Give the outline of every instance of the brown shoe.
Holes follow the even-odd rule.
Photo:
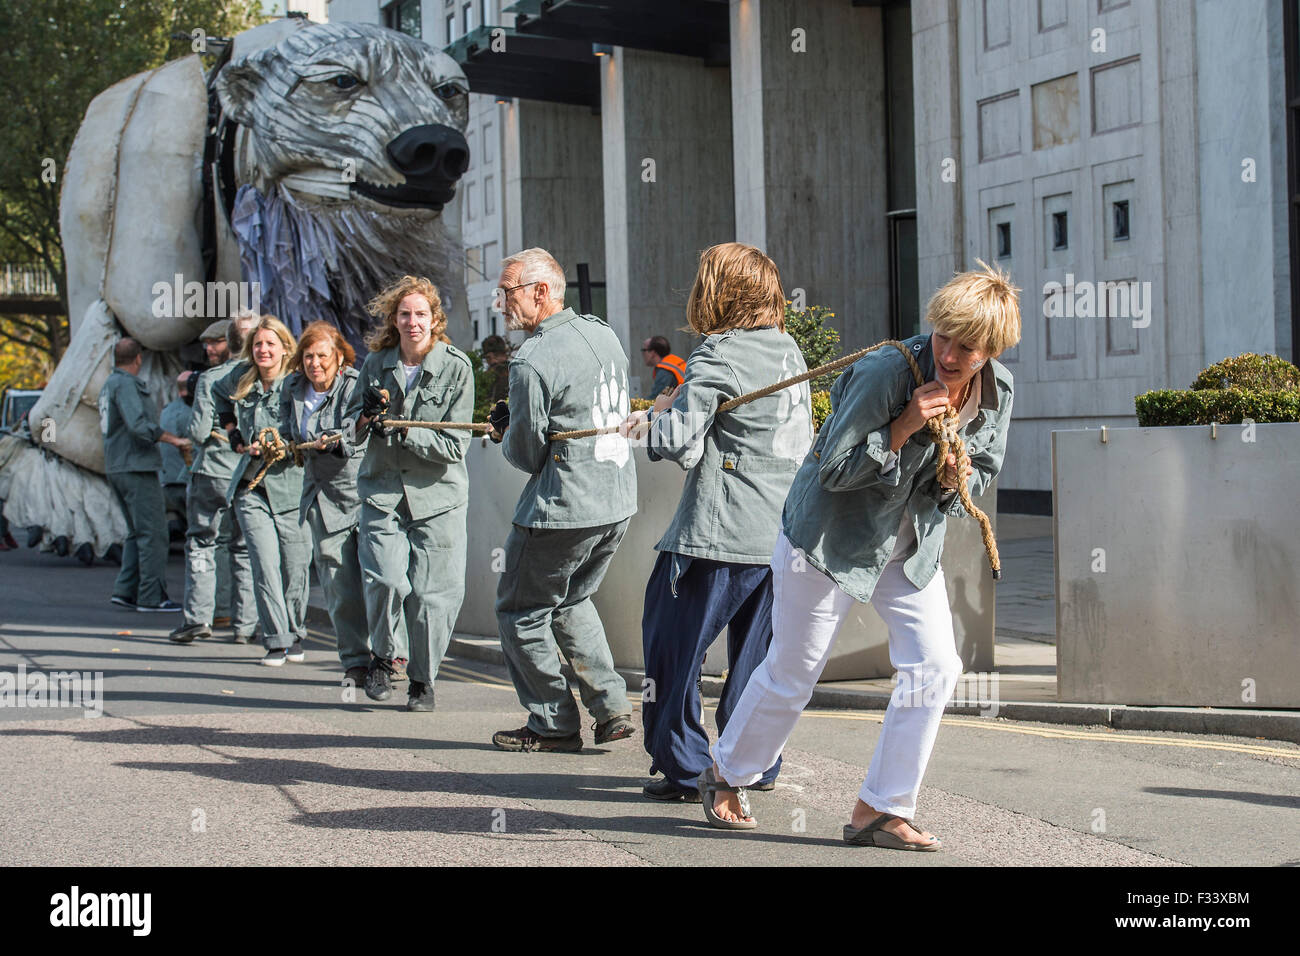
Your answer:
[[[578,752],[583,748],[580,732],[567,737],[542,737],[526,726],[516,730],[498,732],[493,735],[492,742],[499,749],[515,752]]]
[[[594,724],[595,742],[598,745],[630,737],[635,733],[635,729],[630,715],[618,715],[603,723]]]

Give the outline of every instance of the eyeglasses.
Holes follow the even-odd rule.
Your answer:
[[[536,280],[502,289],[502,295],[508,295],[512,292],[530,285],[537,284],[543,280]]]

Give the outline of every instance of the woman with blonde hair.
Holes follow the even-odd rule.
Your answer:
[[[386,419],[470,422],[474,400],[474,380],[469,357],[451,345],[445,333],[446,319],[437,288],[427,278],[404,276],[383,289],[369,305],[370,314],[383,322],[368,341],[370,352],[363,364],[347,412],[351,442],[368,441],[357,479],[361,503],[358,550],[364,581],[365,608],[373,652],[364,686],[370,699],[384,700],[390,697],[395,658],[408,658],[408,711],[434,710],[434,682],[464,596],[468,481],[465,459],[470,431],[388,427]]]
[[[227,492],[245,537],[253,575],[254,595],[267,654],[260,663],[278,667],[286,661],[304,661],[305,617],[308,597],[310,548],[308,533],[299,522],[298,512],[304,475],[289,453],[267,464],[270,447],[261,437],[264,429],[272,429],[286,442],[290,433],[290,405],[284,401],[284,384],[296,343],[288,328],[277,317],[264,314],[246,337],[240,363],[213,388],[214,406],[233,450],[243,454],[233,473]]]
[[[283,390],[292,440],[297,443],[315,442],[302,450],[303,484],[298,520],[310,528],[315,567],[336,636],[340,661],[351,687],[361,686],[369,669],[370,649],[359,560],[357,531],[359,507],[357,476],[365,444],[355,445],[343,437],[347,409],[360,376],[354,367],[356,354],[337,327],[323,320],[305,326],[289,365],[290,373]]]
[[[773,637],[766,657],[753,673],[698,785],[710,825],[730,829],[755,828],[745,793],[783,749],[831,653],[838,630],[856,602],[870,602],[888,626],[890,659],[899,673],[871,762],[842,836],[847,843],[915,851],[939,850],[940,842],[914,819],[918,793],[945,707],[964,665],[956,650],[946,585],[940,561],[947,517],[963,513],[957,487],[969,476],[972,497],[985,490],[1001,468],[1012,409],[1013,376],[995,358],[1020,338],[1018,291],[1006,273],[981,263],[979,269],[957,275],[932,296],[925,319],[934,330],[902,342],[927,381],[918,387],[910,362],[892,345],[869,353],[845,370],[831,390],[832,411],[798,472],[785,503],[772,566],[774,576]],[[965,449],[960,461],[951,453],[940,471],[926,421],[955,409]]]
[[[643,647],[646,679],[654,691],[643,704],[643,728],[652,771],[664,774],[642,788],[648,799],[699,801],[696,780],[710,764],[708,736],[702,724],[698,679],[707,650],[725,627],[728,632],[728,672],[715,717],[719,733],[725,729],[749,677],[766,652],[771,639],[772,575],[770,564],[782,503],[813,437],[808,384],[804,383],[721,413],[718,407],[731,398],[807,371],[798,343],[784,330],[785,299],[777,266],[757,248],[732,242],[704,250],[687,305],[688,326],[704,338],[687,359],[684,380],[670,395],[657,397],[653,409],[628,417],[628,429],[645,435],[649,457],[674,461],[688,473],[675,516],[655,549],[660,553],[646,590],[643,615]],[[759,786],[770,790],[780,766],[777,754],[760,775]]]

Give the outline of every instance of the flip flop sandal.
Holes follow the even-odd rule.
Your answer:
[[[707,822],[714,828],[733,830],[750,830],[757,828],[757,821],[752,818],[747,792],[745,788],[731,786],[717,778],[710,765],[698,778],[697,784]],[[727,820],[717,814],[714,807],[714,795],[719,792],[737,793],[742,817],[751,819]]]
[[[884,813],[863,828],[853,828],[850,824],[843,827],[843,838],[845,842],[856,845],[872,846],[909,851],[938,851],[942,842],[935,838],[933,842],[924,844],[907,842],[891,832],[881,829],[884,823],[901,818],[920,833],[923,828],[915,821]]]

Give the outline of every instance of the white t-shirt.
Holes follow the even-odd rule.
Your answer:
[[[309,385],[304,400],[304,410],[300,425],[300,432],[305,438],[308,434],[307,430],[308,422],[315,411],[323,402],[328,392],[317,392],[313,386]]]
[[[905,560],[915,551],[917,541],[910,513],[905,506],[902,514],[896,543],[889,562]],[[959,428],[964,428],[977,414],[981,392],[981,376],[978,371],[973,379],[973,383],[968,399],[958,415]],[[880,471],[887,475],[898,463],[898,453],[891,451]]]
[[[409,392],[422,366],[421,364],[411,365],[407,365],[403,363],[402,366],[406,376],[406,390]]]

